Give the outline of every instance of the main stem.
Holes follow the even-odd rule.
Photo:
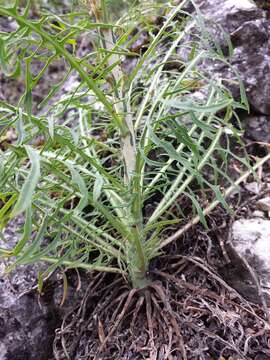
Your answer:
[[[121,150],[124,166],[124,182],[128,190],[126,198],[127,207],[125,223],[128,224],[129,231],[132,235],[132,242],[128,241],[126,251],[128,268],[131,282],[134,288],[141,288],[147,286],[147,280],[146,275],[148,268],[148,262],[145,254],[144,243],[142,212],[142,194],[139,177],[140,171],[140,164],[137,164],[137,152],[135,132],[132,116],[125,101],[125,93],[123,80],[124,76],[120,63],[119,55],[114,52],[115,48],[115,41],[114,34],[112,29],[105,28],[101,30],[101,39],[106,50],[111,53],[108,59],[108,66],[112,68],[110,83],[113,92],[114,100],[114,108],[115,112],[121,121],[121,126],[119,130],[121,146]],[[92,10],[98,22],[108,23],[108,17],[106,5],[104,0],[100,0],[100,4],[97,0],[92,2]]]

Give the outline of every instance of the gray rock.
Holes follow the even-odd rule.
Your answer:
[[[253,182],[244,184],[245,189],[252,193],[257,195],[257,193],[258,195],[261,189],[261,184],[258,183],[260,182],[255,182],[255,181]]]
[[[43,295],[39,295],[35,287],[37,283],[37,273],[47,266],[41,263],[24,266],[18,266],[15,270],[8,274],[5,273],[6,267],[10,263],[1,261],[0,266],[0,360],[49,360],[53,358],[52,351],[52,345],[54,338],[56,328],[61,324],[61,320],[65,314],[69,313],[81,300],[85,292],[88,282],[87,273],[81,274],[81,288],[77,292],[78,278],[77,273],[71,272],[68,276],[68,291],[66,299],[63,306],[60,306],[63,295],[63,280],[55,273],[44,285]],[[19,238],[18,228],[22,226],[24,219],[20,216],[10,222],[8,227],[4,230],[4,236],[9,247],[13,247],[17,242]],[[0,241],[0,246],[4,247],[6,244]]]
[[[252,213],[253,218],[254,217],[265,218],[265,214],[264,211],[256,210]]]
[[[267,212],[270,212],[270,197],[268,197],[270,196],[266,197],[262,199],[261,199],[256,203],[256,207],[260,210]]]
[[[257,218],[246,219],[242,219],[235,221],[232,227],[232,241],[230,251],[233,254],[232,259],[234,266],[238,267],[238,271],[239,275],[235,274],[234,283],[237,284],[237,290],[241,293],[244,287],[244,296],[255,302],[259,302],[259,297],[256,283],[250,273],[241,259],[246,259],[249,264],[254,270],[257,275],[268,304],[270,305],[270,220],[260,218],[256,217]],[[239,269],[245,269],[242,271]]]
[[[259,115],[254,115],[252,116],[247,116],[244,121],[245,130],[246,132],[246,137],[247,137],[255,141],[267,143],[270,143],[270,118],[269,116]]]
[[[76,272],[71,272],[67,274],[68,278],[68,291],[63,306],[61,306],[63,295],[63,282],[58,276],[54,275],[44,284],[43,294],[39,295],[36,289],[31,291],[32,280],[29,280],[29,291],[20,294],[17,290],[21,285],[17,285],[14,277],[6,278],[1,282],[0,317],[0,360],[53,360],[52,346],[55,335],[55,330],[61,325],[61,321],[65,315],[71,312],[73,308],[80,304],[88,285],[88,279],[87,274],[82,273],[80,278],[81,288],[77,290],[78,278]],[[31,270],[31,266],[25,266],[15,270],[14,275],[17,279],[21,275],[24,280],[24,285],[26,286],[27,273]],[[2,298],[5,300],[2,304]]]
[[[267,17],[266,11],[258,8],[250,0],[222,0],[197,0],[197,3],[202,13],[208,20],[208,28],[221,46],[222,49],[227,46],[226,41],[222,32],[217,26],[213,26],[213,22],[219,24],[230,36],[233,44],[234,50],[233,56],[230,58],[230,62],[239,73],[243,81],[246,88],[248,99],[254,110],[262,114],[270,115],[270,21]],[[212,62],[206,61],[202,66],[206,71],[215,75],[215,77],[232,80],[236,80],[235,76],[229,67],[216,61]],[[234,96],[239,96],[236,85],[229,86]]]

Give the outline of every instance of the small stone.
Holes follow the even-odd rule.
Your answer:
[[[270,197],[266,197],[262,199],[261,199],[256,203],[256,207],[260,210],[269,212],[270,210]]]
[[[4,343],[0,342],[0,360],[7,360],[6,355],[7,355],[7,351],[6,347]]]
[[[259,195],[260,189],[260,184],[257,182],[252,182],[250,183],[246,183],[245,185],[245,189],[252,193],[257,195],[258,193]]]
[[[233,6],[238,8],[240,9],[244,9],[246,10],[251,9],[255,7],[255,5],[252,1],[248,0],[228,0],[226,1],[225,2],[227,7]]]
[[[265,216],[264,212],[259,210],[255,210],[253,213],[254,218],[255,217],[264,218]]]
[[[268,116],[261,115],[261,116],[256,115],[254,116],[247,116],[244,120],[246,130],[245,133],[247,137],[255,141],[265,143],[269,143],[270,141],[270,117]]]

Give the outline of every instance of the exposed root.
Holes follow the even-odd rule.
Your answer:
[[[156,359],[157,355],[157,351],[154,340],[154,333],[153,326],[152,311],[151,296],[149,291],[147,289],[145,293],[146,305],[146,314],[149,332],[149,337],[150,353],[150,360],[152,360]]]
[[[134,328],[135,326],[136,320],[138,316],[138,314],[142,307],[145,299],[146,298],[142,295],[141,295],[138,300],[134,311],[133,314],[133,315],[131,323],[131,331],[132,333],[136,330]]]
[[[210,244],[207,237],[201,237],[197,245],[192,247],[192,256],[174,256],[177,252],[173,249],[174,254],[161,257],[151,270],[152,284],[146,288],[130,290],[124,280],[116,275],[113,279],[108,275],[93,277],[82,303],[76,309],[65,317],[61,329],[57,330],[54,346],[54,353],[57,360],[69,359],[74,360],[146,360],[186,360],[237,359],[254,360],[259,355],[270,357],[270,327],[267,316],[261,307],[253,304],[244,299],[219,276],[214,267],[209,266],[205,259],[211,260]],[[205,257],[201,258],[196,255],[204,253]]]
[[[161,283],[154,283],[144,290],[134,289],[129,291],[124,287],[117,289],[123,291],[120,295],[116,296],[116,292],[112,289],[112,296],[108,296],[108,289],[102,297],[103,303],[99,303],[92,311],[91,315],[86,322],[87,313],[85,306],[86,302],[92,302],[97,294],[89,291],[86,296],[82,304],[72,318],[66,317],[61,328],[57,333],[54,349],[56,359],[106,359],[117,348],[121,354],[121,348],[118,337],[123,328],[127,328],[125,335],[134,348],[130,350],[133,354],[140,353],[143,357],[152,360],[161,359],[170,359],[172,353],[178,353],[181,359],[188,360],[182,335],[180,329],[176,316],[171,308],[169,300]],[[87,344],[82,351],[80,340],[89,333],[89,338]],[[83,315],[84,319],[79,317]],[[105,334],[107,329],[107,337]]]
[[[108,341],[119,327],[121,322],[122,321],[134,299],[134,297],[138,290],[136,289],[132,289],[128,294],[127,300],[126,301],[121,312],[118,317],[117,320],[109,332],[109,333],[105,339],[105,340],[101,345],[98,353],[95,358],[96,359],[98,359],[100,352],[101,354],[105,347],[105,346]],[[115,316],[114,316],[112,322],[113,322]],[[115,315],[117,313],[113,314]]]

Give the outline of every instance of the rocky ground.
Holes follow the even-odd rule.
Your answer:
[[[73,271],[67,273],[69,285],[66,298],[63,303],[63,283],[61,274],[55,274],[47,281],[43,295],[36,292],[36,275],[38,270],[36,265],[30,265],[16,269],[7,277],[4,272],[6,264],[2,263],[0,267],[2,274],[0,282],[1,291],[0,300],[0,360],[48,360],[53,358],[53,342],[56,329],[60,327],[65,316],[82,301],[91,275]],[[264,4],[259,3],[260,8],[248,0],[196,0],[197,4],[210,24],[217,23],[230,35],[234,50],[231,60],[232,65],[237,69],[246,87],[248,100],[251,106],[250,114],[239,114],[245,130],[245,140],[248,150],[252,156],[257,158],[269,152],[270,134],[270,13]],[[219,221],[218,226],[224,236],[214,236],[221,251],[222,265],[218,269],[219,275],[246,300],[250,302],[250,307],[256,304],[267,311],[270,304],[270,172],[270,163],[264,169],[259,169],[256,182],[252,177],[242,186],[240,202],[235,207],[235,216],[226,219],[222,227]],[[204,69],[223,79],[231,79],[230,86],[236,97],[239,96],[237,88],[233,86],[234,75],[229,67],[211,62],[202,64]],[[246,355],[246,359],[265,360],[270,358],[270,342],[264,332],[264,338],[260,340],[251,355]],[[16,244],[18,237],[16,230],[17,225],[15,221],[5,234],[9,242]],[[209,26],[225,51],[228,46],[223,34],[216,26]],[[245,346],[249,346],[248,338],[257,330],[253,328],[247,329],[251,334],[242,334],[246,339]],[[207,359],[198,354],[193,359]],[[204,255],[207,261],[211,253],[206,252]],[[240,355],[232,359],[243,359]]]

